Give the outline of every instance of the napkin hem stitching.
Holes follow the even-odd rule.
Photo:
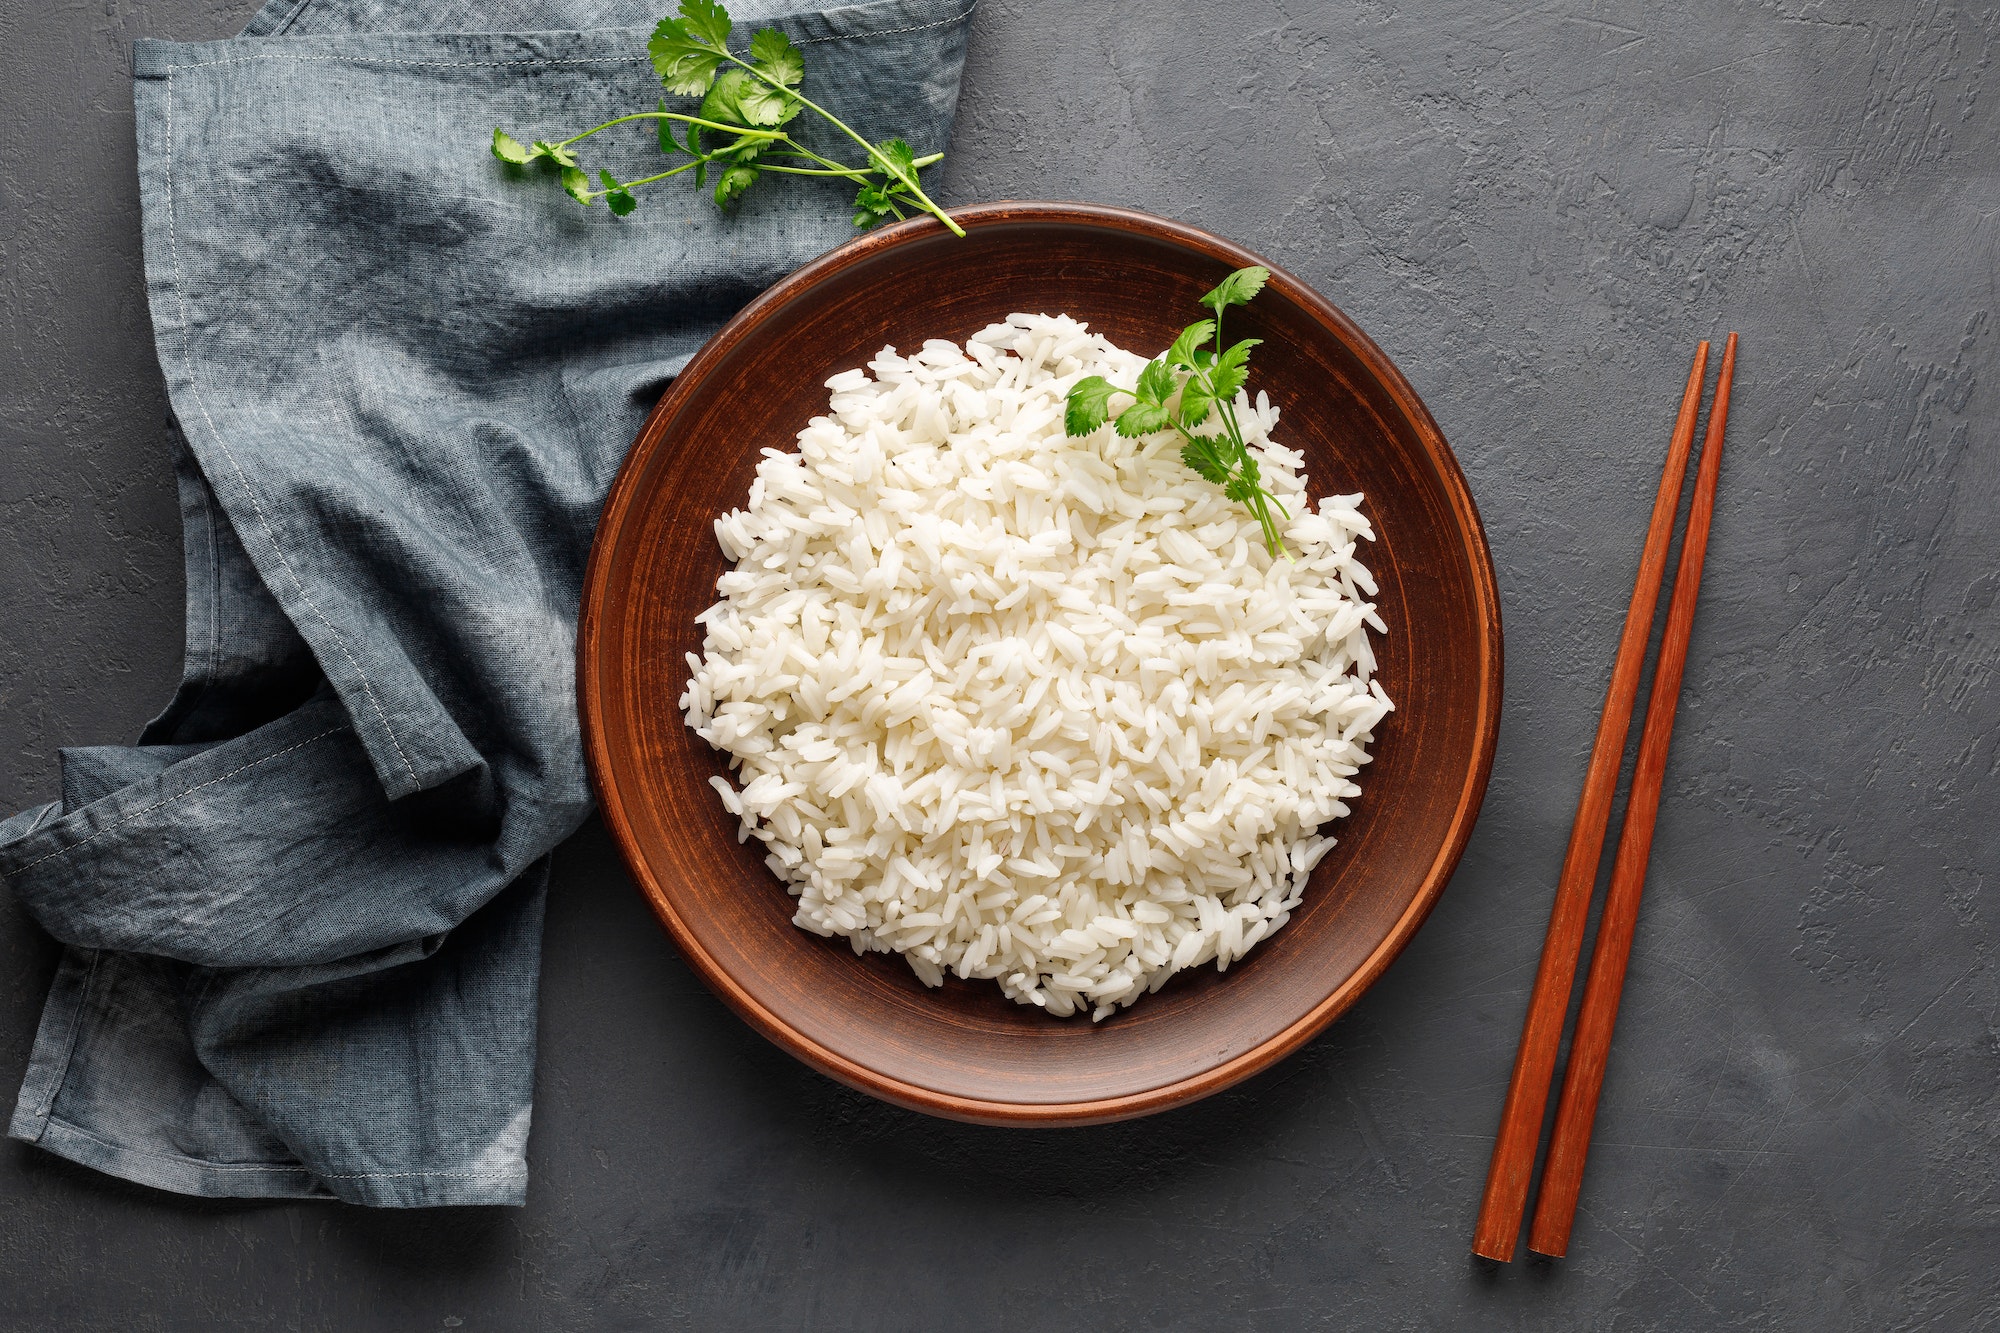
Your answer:
[[[323,1173],[314,1171],[302,1163],[233,1164],[212,1162],[180,1154],[161,1153],[114,1142],[60,1117],[50,1115],[47,1120],[55,1127],[114,1151],[153,1160],[218,1172],[293,1172],[324,1180],[362,1180],[398,1178],[513,1179],[523,1175],[519,1170],[484,1172],[460,1171],[411,1171],[356,1173]]]
[[[947,18],[926,24],[862,33],[840,34],[808,39],[798,42],[799,46],[923,31],[946,26],[961,21],[974,12],[977,4],[969,4],[966,8]]]
[[[45,1126],[53,1117],[53,1107],[64,1086],[80,1035],[88,1005],[92,986],[103,955],[103,950],[91,950],[91,961],[80,990],[64,1045],[62,1057],[54,1072],[49,1088],[38,1113]]]
[[[0,879],[9,879],[22,874],[50,860],[62,857],[140,816],[153,812],[199,791],[227,780],[263,763],[304,747],[345,729],[344,725],[330,728],[313,736],[239,766],[225,773],[179,792],[147,806],[132,810],[105,824],[92,833],[0,876]]]

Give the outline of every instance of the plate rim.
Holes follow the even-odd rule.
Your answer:
[[[1008,200],[948,210],[965,230],[1023,222],[1094,226],[1179,244],[1236,268],[1258,263],[1270,270],[1270,285],[1345,340],[1410,419],[1445,488],[1469,560],[1482,630],[1475,752],[1463,778],[1451,823],[1419,890],[1385,936],[1338,986],[1280,1032],[1200,1072],[1118,1096],[1061,1102],[1010,1101],[944,1092],[884,1073],[807,1036],[774,1015],[703,948],[640,854],[623,796],[604,776],[613,766],[602,717],[612,706],[599,664],[612,552],[632,515],[632,499],[649,458],[711,364],[726,357],[767,319],[827,277],[910,242],[946,231],[938,220],[925,216],[867,233],[822,254],[758,295],[698,350],[650,412],[622,462],[602,508],[586,567],[578,623],[576,673],[577,704],[590,784],[621,859],[677,949],[708,988],[763,1037],[810,1066],[851,1087],[907,1109],[973,1123],[1021,1126],[1085,1125],[1134,1118],[1198,1100],[1238,1083],[1289,1056],[1357,1002],[1409,943],[1435,906],[1465,850],[1483,804],[1498,738],[1504,671],[1500,597],[1486,530],[1455,454],[1423,401],[1389,357],[1345,313],[1303,281],[1235,242],[1182,222],[1108,204]]]

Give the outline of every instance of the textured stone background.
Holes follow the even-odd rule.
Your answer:
[[[11,1142],[0,1147],[0,1325],[39,1327],[1346,1328],[1984,1328],[2000,1326],[2000,995],[1994,955],[2000,816],[1996,737],[2000,188],[1993,11],[1866,0],[1509,4],[1216,0],[1194,15],[1167,4],[984,0],[943,196],[1103,199],[1178,216],[1234,236],[1316,283],[1403,365],[1458,448],[1489,526],[1507,607],[1508,703],[1493,783],[1465,865],[1423,934],[1357,1010],[1280,1069],[1197,1107],[1124,1127],[1030,1134],[939,1124],[872,1103],[796,1066],[733,1019],[675,959],[594,826],[557,854],[528,1209],[385,1217],[331,1206],[199,1204],[107,1181]],[[140,274],[127,53],[131,38],[227,36],[252,0],[53,0],[0,13],[0,254],[0,804],[12,810],[52,792],[58,745],[129,740],[178,674],[179,537]],[[1728,460],[1641,931],[1571,1260],[1488,1268],[1465,1250],[1494,1122],[1672,407],[1696,337],[1743,333]],[[0,899],[0,1082],[22,1069],[55,950],[11,903]]]

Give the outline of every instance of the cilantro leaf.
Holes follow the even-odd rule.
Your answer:
[[[593,202],[589,191],[589,178],[581,169],[573,165],[561,167],[560,178],[565,192],[578,202],[587,206]]]
[[[802,82],[804,71],[802,55],[786,34],[776,29],[766,28],[757,32],[752,39],[750,50],[752,62],[767,76],[788,87],[796,87]]]
[[[901,138],[890,138],[874,146],[888,165],[887,170],[890,175],[902,184],[914,186],[916,179],[915,154],[909,144]]]
[[[1224,494],[1228,499],[1241,503],[1247,503],[1259,490],[1255,480],[1239,472],[1227,481],[1224,487]]]
[[[863,185],[855,197],[853,223],[858,228],[872,227],[896,215],[897,211],[892,194],[882,186],[871,183]]]
[[[1228,476],[1228,469],[1220,457],[1218,451],[1219,440],[1197,436],[1190,437],[1181,450],[1181,457],[1184,464],[1210,482],[1219,485],[1223,484]]]
[[[788,122],[797,116],[804,106],[799,98],[781,92],[746,76],[747,87],[740,96],[739,103],[744,118],[748,123],[762,127],[774,127]]]
[[[692,156],[699,156],[699,149],[695,144],[698,128],[692,125],[688,126],[689,144],[685,148],[676,138],[673,131],[674,122],[667,119],[660,119],[657,123],[660,152],[670,155],[685,152]],[[658,110],[662,113],[667,113],[667,106],[662,98],[658,103]]]
[[[576,168],[578,164],[576,157],[566,148],[559,144],[538,140],[532,146],[530,158],[545,158],[564,168]]]
[[[705,44],[695,38],[682,19],[664,19],[656,27],[647,47],[654,68],[669,91],[684,95],[700,95],[705,91],[725,56],[711,44]]]
[[[601,182],[605,187],[604,195],[610,211],[617,216],[626,216],[636,208],[636,200],[626,187],[622,184],[607,170],[600,170],[599,174]]]
[[[797,114],[802,104],[796,98],[772,88],[737,67],[722,72],[711,85],[699,108],[699,114],[703,119],[747,127],[767,127],[782,123]]]
[[[1109,418],[1109,405],[1111,397],[1116,394],[1130,392],[1112,384],[1103,377],[1093,375],[1078,381],[1069,391],[1066,402],[1065,425],[1066,433],[1072,437],[1087,435],[1102,427]]]
[[[1166,429],[1173,424],[1167,409],[1161,404],[1140,401],[1126,408],[1116,420],[1115,429],[1118,435],[1130,438]]]
[[[1135,395],[1142,403],[1161,407],[1177,386],[1177,381],[1166,361],[1162,358],[1148,363],[1139,376]]]
[[[1196,369],[1198,364],[1195,358],[1199,349],[1214,336],[1216,329],[1215,320],[1203,319],[1187,327],[1175,340],[1165,355],[1165,359],[1169,365],[1189,369]]]
[[[1178,416],[1181,424],[1185,429],[1191,430],[1203,424],[1209,415],[1214,399],[1198,379],[1191,377],[1182,385]]]
[[[682,0],[678,10],[688,36],[714,49],[726,49],[732,23],[727,10],[714,0]]]
[[[719,207],[726,208],[734,204],[758,177],[759,173],[756,168],[739,163],[730,165],[720,172],[714,192],[714,200]]]
[[[1201,298],[1200,303],[1220,313],[1227,306],[1245,304],[1262,289],[1269,277],[1269,271],[1261,266],[1250,266],[1231,273],[1215,288]]]
[[[749,122],[741,103],[746,86],[758,86],[742,69],[730,68],[722,72],[709,87],[698,109],[698,115],[703,119],[728,124],[748,126]]]
[[[494,131],[491,150],[494,157],[502,162],[514,165],[524,165],[532,160],[530,151],[502,130],[496,127]]]
[[[1225,402],[1232,401],[1247,379],[1247,364],[1251,349],[1260,344],[1259,339],[1245,339],[1231,346],[1217,358],[1210,376],[1215,397]]]

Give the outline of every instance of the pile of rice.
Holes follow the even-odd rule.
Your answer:
[[[832,377],[830,409],[799,434],[797,453],[766,449],[746,507],[716,521],[717,540],[736,568],[722,575],[682,705],[689,727],[730,759],[741,785],[711,781],[797,900],[796,925],[863,950],[896,951],[933,987],[947,973],[994,980],[1009,997],[1059,1015],[1108,1016],[1191,966],[1225,967],[1285,923],[1332,838],[1319,830],[1347,812],[1373,730],[1393,706],[1376,681],[1366,626],[1383,632],[1355,540],[1374,538],[1357,494],[1326,498],[1311,512],[1298,454],[1270,441],[1277,414],[1264,395],[1236,402],[1244,437],[1261,456],[1266,483],[1294,516],[1284,530],[1294,561],[1268,555],[1249,512],[1181,463],[1174,435],[1065,437],[1065,392],[1090,373],[1131,385],[1145,363],[1066,317],[1015,315],[960,345],[933,340],[907,359],[888,348],[867,366]]]

